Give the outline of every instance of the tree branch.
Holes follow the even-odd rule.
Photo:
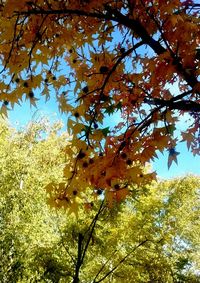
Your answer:
[[[79,283],[79,273],[82,263],[82,245],[84,238],[82,234],[80,232],[78,235],[78,245],[77,260],[75,268],[75,275],[73,279],[73,283]]]
[[[145,244],[148,240],[147,239],[143,241],[136,246],[125,256],[115,265],[117,266],[115,266],[108,272],[99,280],[97,281],[93,281],[93,283],[99,283],[101,282],[106,278],[118,268],[119,266],[120,265],[134,252],[141,246]]]
[[[121,12],[116,9],[114,9],[108,5],[105,6],[105,11],[101,13],[102,12],[90,12],[82,10],[76,9],[68,9],[54,10],[34,9],[30,9],[26,11],[15,11],[16,16],[25,15],[63,15],[70,14],[68,15],[83,16],[90,17],[99,19],[106,20],[114,21],[125,26],[130,29],[134,32],[143,40],[145,44],[149,45],[156,54],[161,55],[168,50],[162,46],[159,41],[155,40],[147,31],[144,26],[140,23],[139,19],[130,19],[127,15],[123,15]],[[176,57],[176,54],[171,54],[173,58],[175,67],[177,71],[192,88],[198,83],[198,81],[193,73],[189,73],[182,67],[181,60]]]
[[[118,250],[115,250],[112,254],[105,262],[101,267],[95,276],[95,277],[93,281],[93,283],[95,283],[95,282],[99,275],[103,270],[104,268],[110,260],[110,259],[114,257],[114,256]]]
[[[73,283],[80,283],[79,276],[80,269],[84,261],[85,256],[90,242],[96,225],[96,223],[98,219],[100,214],[103,210],[104,206],[103,208],[104,201],[102,201],[99,209],[91,223],[88,229],[84,235],[81,233],[78,234],[78,246],[77,259],[75,269],[75,274],[73,278]],[[84,239],[86,239],[86,233],[90,233],[89,234],[84,247]]]
[[[154,40],[154,38],[148,34],[148,33],[144,26],[140,23],[139,19],[130,19],[119,12],[118,10],[110,9],[111,12],[112,10],[112,14],[115,15],[115,21],[117,17],[119,23],[123,24],[127,27],[134,31],[143,41],[153,49],[156,54],[160,55],[167,51],[160,43],[159,41]],[[176,55],[171,53],[172,57],[174,61],[174,64],[176,67],[177,72],[184,78],[189,85],[193,88],[198,82],[196,78],[193,73],[188,73],[183,67],[181,63],[180,59],[177,58]]]
[[[97,219],[98,221],[99,216],[103,210],[104,209],[103,204],[104,206],[104,200],[103,200],[98,211],[90,225],[88,230],[90,231],[87,241],[82,254],[82,258],[81,259],[83,263],[83,261],[85,256],[89,245],[91,239],[96,225]]]
[[[145,99],[145,102],[152,105],[158,105],[163,107],[165,106],[170,108],[168,109],[175,110],[180,110],[187,111],[200,112],[200,104],[193,101],[189,100],[174,101],[168,100],[168,101],[156,98],[154,99]]]

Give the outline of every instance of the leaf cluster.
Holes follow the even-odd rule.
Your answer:
[[[66,149],[66,155],[71,151],[70,165],[66,165],[64,176],[66,185],[72,193],[81,182],[81,192],[86,191],[89,185],[94,189],[102,188],[111,198],[123,199],[128,191],[123,191],[122,197],[115,186],[122,188],[133,183],[148,183],[155,178],[155,174],[144,174],[141,181],[141,168],[157,157],[157,151],[169,150],[168,167],[174,162],[178,163],[176,146],[179,141],[184,141],[193,154],[199,154],[199,92],[200,88],[199,75],[200,58],[199,53],[199,13],[200,5],[194,1],[171,0],[167,2],[163,0],[148,1],[144,0],[120,1],[101,0],[97,4],[96,0],[84,1],[57,1],[53,0],[21,1],[7,0],[1,2],[0,13],[0,23],[2,28],[0,36],[0,56],[1,60],[0,83],[2,105],[1,112],[5,116],[10,106],[21,103],[25,97],[32,105],[37,106],[37,101],[42,95],[47,100],[55,94],[61,111],[70,115],[68,122],[68,131],[72,137],[71,143]],[[182,118],[189,117],[183,130],[179,131],[178,123]],[[113,124],[112,128],[105,124],[105,118],[109,115]],[[80,159],[80,152],[84,153],[86,158]],[[126,154],[128,158],[121,158],[121,154]],[[114,115],[120,116],[115,123]],[[71,192],[68,197],[73,199]],[[88,160],[93,160],[92,165]]]

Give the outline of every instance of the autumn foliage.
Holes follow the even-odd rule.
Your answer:
[[[169,153],[168,167],[177,159],[176,143],[181,140],[186,142],[189,149],[195,154],[200,154],[199,100],[200,84],[199,80],[200,50],[200,25],[199,16],[200,4],[189,0],[184,1],[176,0],[167,1],[159,0],[96,1],[92,0],[69,1],[39,0],[8,0],[1,1],[0,10],[1,33],[0,38],[0,56],[1,60],[0,83],[2,105],[1,111],[4,115],[9,108],[26,98],[35,106],[38,99],[43,95],[47,100],[55,94],[61,111],[70,115],[67,126],[71,138],[67,141],[65,153],[68,157],[64,171],[63,182],[58,185],[51,184],[47,189],[51,192],[58,190],[57,205],[70,203],[74,208],[77,204],[76,199],[89,188],[96,194],[100,189],[104,191],[109,204],[124,199],[129,192],[129,186],[133,183],[136,187],[147,183],[155,178],[155,173],[142,170],[145,165],[156,157],[158,151],[162,152],[167,149]],[[177,123],[185,113],[189,114],[184,131],[178,132]],[[106,124],[105,119],[108,115],[113,123],[112,127]],[[121,119],[114,119],[117,114]]]

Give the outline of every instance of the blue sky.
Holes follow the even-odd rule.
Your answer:
[[[152,165],[153,165],[153,169],[157,172],[159,177],[164,179],[182,176],[187,174],[191,174],[200,175],[200,156],[196,156],[194,157],[192,153],[188,151],[187,147],[185,143],[181,142],[181,144],[180,142],[176,148],[176,150],[181,153],[177,156],[178,161],[178,165],[174,164],[173,162],[169,170],[168,169],[167,165],[168,155],[168,151],[163,154],[158,153],[158,157]]]

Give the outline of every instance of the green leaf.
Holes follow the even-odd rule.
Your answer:
[[[113,105],[108,106],[105,111],[105,114],[106,112],[109,116],[114,113],[115,109],[114,105],[112,104]]]
[[[104,128],[101,130],[104,136],[107,137],[107,136],[110,132],[109,127],[105,127],[107,128]]]
[[[118,110],[121,110],[122,106],[122,103],[120,101],[116,106],[117,111]]]

